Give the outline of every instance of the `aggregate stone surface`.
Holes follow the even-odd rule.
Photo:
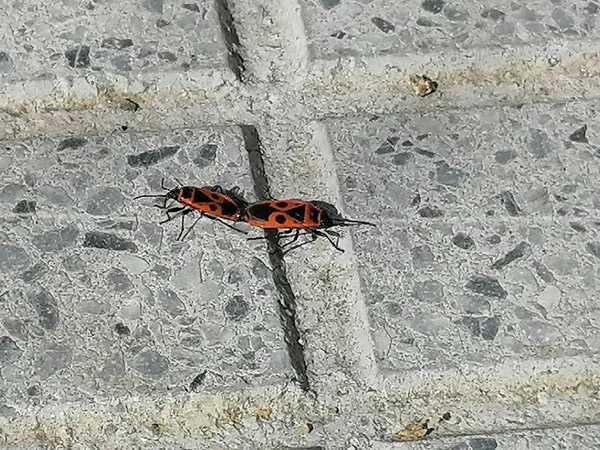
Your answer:
[[[7,418],[29,403],[41,405],[57,397],[65,401],[131,394],[171,393],[262,385],[283,380],[289,376],[289,363],[273,298],[274,286],[262,245],[248,243],[245,236],[210,220],[200,220],[185,241],[176,241],[181,222],[177,219],[159,226],[164,212],[152,206],[162,199],[132,199],[137,194],[163,194],[161,179],[172,188],[180,179],[197,186],[211,185],[218,181],[249,190],[248,159],[237,129],[216,128],[177,131],[169,134],[123,134],[106,137],[85,136],[2,142],[3,156],[1,198],[3,209],[0,230],[0,274],[2,315],[0,329],[1,389],[8,400],[0,411]],[[195,219],[187,215],[188,227]],[[28,208],[18,206],[30,201]]]
[[[447,0],[334,0],[64,1],[59,3],[11,2],[0,10],[0,374],[0,445],[10,448],[410,449],[460,450],[597,448],[600,439],[598,273],[600,255],[598,170],[600,160],[598,20],[600,5],[596,0],[467,3]],[[132,199],[139,194],[163,194],[161,179],[168,189],[179,184],[239,186],[250,200],[275,194],[331,201],[350,218],[373,221],[378,227],[341,229],[343,254],[322,239],[283,258],[273,242],[253,241],[216,222],[201,219],[183,242],[178,242],[179,220],[166,223],[155,198]],[[417,73],[439,81],[439,90],[426,97],[414,96],[409,79]],[[451,417],[425,437],[421,420],[446,413]],[[398,433],[409,428],[420,441],[398,442]],[[254,237],[262,234],[238,223]]]
[[[378,228],[355,228],[354,242],[371,320],[372,332],[380,367],[387,371],[452,368],[465,363],[497,363],[507,359],[550,358],[597,353],[600,333],[597,314],[599,256],[598,175],[597,121],[592,117],[597,102],[546,107],[496,108],[473,111],[451,110],[408,117],[373,117],[368,121],[334,120],[328,122],[340,184],[349,216],[377,222]],[[577,136],[584,129],[594,139]]]
[[[546,0],[522,3],[507,1],[481,1],[474,3],[439,0],[422,0],[406,3],[391,0],[357,1],[327,0],[302,0],[303,15],[310,47],[315,57],[325,59],[347,56],[379,56],[392,54],[401,55],[438,53],[447,50],[469,50],[485,46],[539,44],[547,42],[548,38],[568,40],[583,39],[593,39],[599,37],[598,18],[600,6],[597,2],[577,1],[563,3]]]
[[[151,71],[185,70],[198,67],[222,67],[226,65],[226,49],[221,36],[214,2],[206,0],[173,3],[160,0],[141,0],[132,2],[113,1],[103,2],[81,2],[67,7],[63,4],[10,2],[0,13],[0,33],[3,43],[0,49],[0,75],[3,79],[18,81],[27,79],[54,80],[74,69],[99,73],[111,73],[124,76],[130,72]]]

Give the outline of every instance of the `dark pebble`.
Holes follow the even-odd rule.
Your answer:
[[[60,151],[66,149],[77,149],[82,147],[87,143],[87,139],[82,137],[72,137],[62,140],[58,145],[57,150]]]
[[[593,15],[598,13],[600,10],[600,6],[597,4],[593,2],[589,2],[585,8],[586,12]]]
[[[500,319],[497,317],[487,317],[489,318],[484,318],[480,320],[479,324],[480,330],[480,334],[483,339],[488,341],[492,341],[497,335],[499,330],[500,323]]]
[[[522,210],[517,204],[513,195],[510,191],[504,191],[500,193],[500,198],[502,203],[509,215],[513,216],[517,216],[522,214]]]
[[[2,336],[0,339],[0,363],[6,363],[17,359],[22,355],[22,350],[19,348],[14,340],[8,336]]]
[[[393,152],[395,149],[395,144],[397,143],[398,139],[398,138],[393,137],[389,137],[382,143],[376,151],[377,154],[387,154]]]
[[[371,20],[374,25],[382,31],[386,33],[388,33],[395,30],[395,26],[391,23],[384,19],[377,17],[373,17]]]
[[[194,3],[186,3],[182,5],[183,8],[189,11],[199,13],[200,11],[198,4]]]
[[[128,335],[130,334],[130,330],[129,327],[128,327],[122,323],[117,323],[114,328],[115,332],[120,335]]]
[[[517,157],[517,153],[515,151],[509,150],[505,150],[507,151],[499,151],[495,153],[494,158],[495,156],[495,161],[501,164],[505,164],[509,162]]]
[[[22,200],[17,203],[13,209],[13,213],[14,212],[18,214],[31,214],[36,212],[36,201]]]
[[[54,297],[44,290],[38,290],[28,295],[28,301],[34,308],[38,314],[40,326],[48,330],[55,329],[60,320],[58,306]]]
[[[48,266],[42,262],[38,262],[23,272],[20,277],[24,282],[29,283],[33,282],[37,280],[43,276],[48,270]]]
[[[439,183],[445,185],[455,187],[459,187],[462,183],[463,179],[469,174],[459,169],[450,166],[445,162],[441,162],[437,163],[436,174],[436,178]]]
[[[469,440],[469,445],[472,450],[493,450],[497,449],[498,445],[496,440],[492,438],[473,438]]]
[[[428,206],[426,206],[418,210],[418,213],[421,217],[426,218],[438,218],[443,216],[443,212],[440,209]]]
[[[527,243],[523,241],[518,244],[515,248],[511,250],[503,257],[499,259],[492,264],[491,268],[500,270],[516,260],[524,257],[528,252],[530,247]]]
[[[573,141],[574,142],[584,143],[588,143],[588,140],[586,135],[587,131],[587,125],[583,125],[583,126],[574,132],[569,136],[569,140]]]
[[[499,21],[504,20],[505,16],[505,13],[501,11],[494,8],[490,8],[483,10],[481,13],[481,17],[487,19],[489,19],[495,21]]]
[[[417,25],[425,27],[431,27],[435,26],[435,23],[432,21],[426,18],[418,18],[416,22]]]
[[[600,242],[588,242],[586,245],[586,249],[594,256],[598,258],[600,258]]]
[[[325,9],[331,9],[341,3],[341,0],[321,0],[321,2]]]
[[[38,385],[35,385],[28,387],[26,390],[27,395],[31,397],[39,395],[41,392],[41,390],[39,386]]]
[[[480,337],[481,333],[479,325],[479,319],[474,317],[468,316],[466,316],[462,318],[460,322],[469,330],[472,335],[476,337]]]
[[[555,281],[555,278],[552,273],[548,270],[546,266],[540,263],[541,262],[534,261],[533,263],[534,271],[535,269],[537,275],[544,281],[550,283]]]
[[[411,207],[416,207],[420,204],[421,200],[421,198],[420,194],[416,194],[416,195],[412,200],[410,204]]]
[[[230,319],[237,321],[242,319],[249,313],[250,309],[248,302],[246,302],[242,296],[235,296],[230,300],[229,300],[225,307],[225,312]]]
[[[421,5],[422,8],[426,11],[436,14],[441,12],[444,7],[446,1],[442,0],[424,0]]]
[[[179,151],[180,147],[178,146],[166,146],[156,150],[152,150],[144,152],[134,155],[128,155],[127,160],[128,164],[133,167],[147,167],[156,164],[162,160],[170,157],[174,155]]]
[[[137,246],[132,242],[117,236],[113,234],[101,232],[87,232],[82,246],[89,248],[107,249],[108,250],[137,252],[138,250]]]
[[[207,371],[203,371],[194,378],[190,384],[189,389],[190,392],[198,392],[200,387],[201,387],[206,377]]]
[[[90,47],[86,45],[81,46],[67,50],[64,54],[70,67],[75,68],[88,68],[90,65],[90,60],[89,55],[90,51]]]
[[[413,155],[409,152],[403,152],[393,156],[392,161],[393,164],[397,166],[403,166],[410,162],[413,158],[414,159]]]
[[[503,299],[507,297],[508,293],[504,290],[500,284],[497,279],[488,276],[482,275],[476,275],[469,280],[465,286],[469,290],[478,294]]]
[[[416,148],[415,151],[419,154],[429,158],[432,158],[436,156],[437,155],[433,152],[419,148]]]
[[[174,62],[177,60],[177,56],[173,53],[168,51],[161,51],[163,52],[158,52],[158,57],[162,60],[170,62]]]
[[[463,249],[468,250],[474,247],[475,244],[472,238],[465,233],[461,232],[458,232],[452,239],[452,243],[458,247]]]
[[[493,235],[487,238],[487,242],[491,244],[499,244],[501,241],[501,237],[497,235]]]
[[[194,164],[199,167],[205,167],[215,163],[218,146],[212,143],[207,143],[202,145],[199,150],[197,155],[193,160]]]

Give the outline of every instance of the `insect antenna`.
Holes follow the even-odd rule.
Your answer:
[[[167,198],[167,196],[166,194],[160,195],[154,195],[150,194],[148,195],[140,195],[133,198],[133,200],[135,200],[141,198]]]
[[[334,226],[352,226],[363,225],[376,226],[376,224],[370,222],[364,221],[355,220],[343,218],[334,218],[333,221]]]

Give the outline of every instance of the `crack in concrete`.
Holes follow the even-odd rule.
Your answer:
[[[296,297],[287,278],[282,250],[279,245],[278,231],[267,229],[265,233],[270,263],[271,263],[273,280],[280,297],[278,304],[279,313],[284,333],[284,340],[286,344],[290,361],[302,390],[312,392],[307,372],[307,366],[303,346],[300,340],[300,334],[296,322],[296,312],[297,306]],[[248,153],[250,169],[256,195],[259,200],[271,199],[270,186],[265,172],[260,140],[256,127],[248,125],[240,125],[246,149]]]
[[[228,55],[227,59],[229,67],[240,82],[244,82],[244,76],[245,70],[244,60],[241,55],[240,51],[241,45],[230,9],[227,0],[216,0],[215,5],[223,38],[228,51]]]

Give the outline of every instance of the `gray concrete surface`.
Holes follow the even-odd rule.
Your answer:
[[[222,0],[187,3],[142,0],[119,2],[12,2],[0,12],[0,157],[2,218],[0,252],[0,444],[3,448],[418,449],[458,450],[600,448],[600,319],[597,305],[600,250],[599,131],[599,4],[593,2],[471,3],[431,0],[402,3],[385,0]],[[168,184],[239,186],[250,200],[270,196],[331,201],[348,217],[376,222],[377,228],[343,229],[340,254],[323,239],[282,257],[273,240],[255,241],[209,220],[199,221],[187,240],[177,243],[178,221],[159,225],[162,216],[149,199],[132,200],[138,194],[159,193],[163,176]],[[440,83],[438,91],[424,98],[415,95],[408,77],[423,73]],[[401,441],[411,431],[416,441]],[[239,225],[256,237],[261,232]],[[449,420],[433,420],[449,412]]]

